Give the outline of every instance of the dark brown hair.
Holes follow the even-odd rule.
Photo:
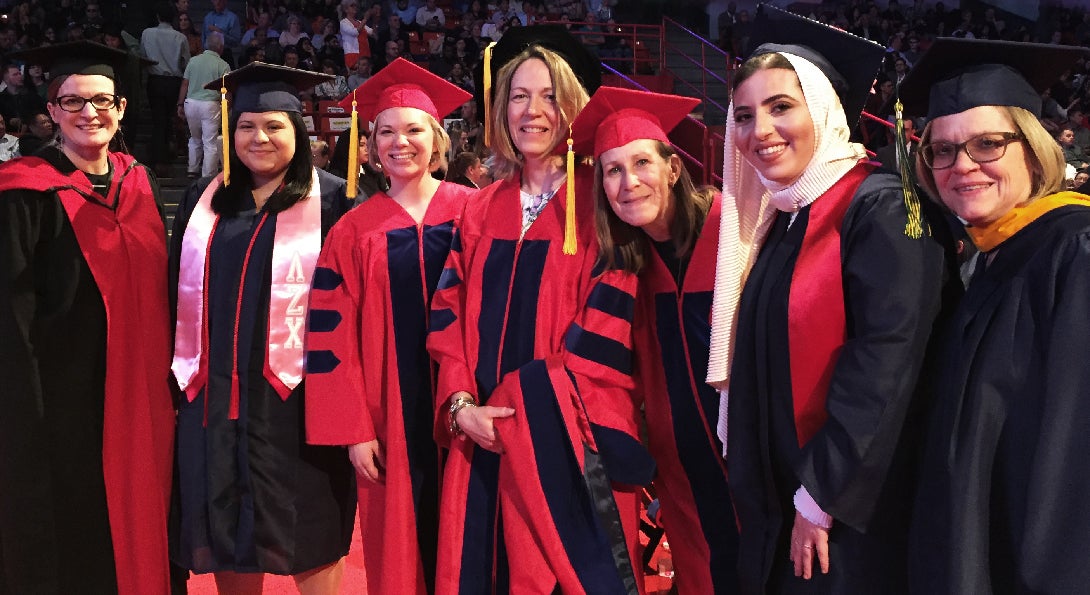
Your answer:
[[[596,198],[596,228],[600,247],[599,260],[608,269],[619,268],[636,274],[640,273],[650,256],[651,246],[649,236],[639,228],[622,221],[613,210],[607,199],[602,180],[603,174],[600,160],[594,167],[595,173],[593,191]],[[702,229],[716,192],[714,188],[707,186],[697,189],[685,166],[681,163],[678,178],[671,189],[674,211],[673,219],[669,224],[670,234],[679,260],[686,261],[690,256]],[[656,143],[657,154],[667,162],[679,154],[668,144],[660,141]]]

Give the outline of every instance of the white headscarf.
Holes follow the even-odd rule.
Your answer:
[[[726,120],[721,225],[712,310],[712,328],[707,382],[722,392],[718,433],[726,449],[727,394],[740,298],[743,287],[777,211],[794,212],[810,204],[822,195],[850,170],[867,154],[861,144],[849,142],[850,129],[840,101],[827,77],[810,61],[790,53],[781,52],[795,70],[814,126],[815,153],[800,177],[786,185],[766,179],[744,159],[734,142],[735,127],[733,99],[729,107]]]

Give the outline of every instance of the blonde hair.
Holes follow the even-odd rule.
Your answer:
[[[433,151],[429,164],[429,171],[434,172],[440,169],[446,169],[448,162],[447,157],[450,146],[450,139],[440,122],[433,116],[422,110],[419,110],[424,116],[433,133],[434,141]],[[379,119],[389,110],[385,110],[377,115],[373,129],[367,136],[367,148],[372,161],[376,163],[381,167],[381,157],[378,151],[375,131],[380,127]]]
[[[1032,179],[1031,191],[1026,203],[1061,190],[1065,187],[1065,163],[1062,151],[1054,138],[1040,123],[1037,117],[1026,109],[1013,106],[995,106],[1006,114],[1013,123],[1015,130],[1025,138],[1025,152]],[[922,155],[918,153],[916,160],[916,173],[918,182],[932,200],[942,205],[941,197],[931,169],[923,162]],[[929,122],[921,136],[921,147],[930,143],[933,122]]]
[[[548,149],[549,154],[568,137],[566,133],[571,122],[587,103],[590,98],[566,60],[557,53],[539,45],[532,45],[509,61],[498,71],[495,84],[489,143],[494,159],[493,173],[496,178],[509,179],[523,167],[524,159],[513,143],[508,125],[508,100],[511,90],[511,84],[515,71],[528,60],[539,59],[544,63],[549,71],[558,112],[557,133],[554,142]]]

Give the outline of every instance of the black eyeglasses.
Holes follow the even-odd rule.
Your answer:
[[[971,138],[961,143],[940,142],[933,142],[921,147],[921,155],[926,165],[933,170],[939,170],[951,167],[956,161],[958,153],[964,149],[967,156],[973,161],[978,164],[996,161],[1004,156],[1007,149],[1007,145],[1016,141],[1022,141],[1025,137],[1019,133],[1009,132],[987,132]]]
[[[117,104],[119,96],[110,94],[98,94],[90,98],[86,98],[76,95],[66,95],[57,97],[54,101],[63,111],[75,113],[82,111],[87,103],[90,103],[95,109],[100,111],[114,108]]]

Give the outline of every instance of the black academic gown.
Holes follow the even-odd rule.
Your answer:
[[[748,279],[741,300],[729,394],[728,473],[740,529],[739,566],[742,593],[832,593],[848,595],[900,593],[906,589],[905,543],[911,500],[911,477],[917,383],[932,325],[939,312],[944,275],[943,250],[932,238],[911,239],[904,234],[906,211],[898,177],[874,173],[856,189],[847,187],[850,200],[841,225],[840,258],[844,303],[846,340],[831,361],[831,378],[823,401],[828,418],[801,447],[795,424],[788,326],[789,297],[802,272],[794,270],[814,205],[803,208],[789,228],[787,212],[779,214]],[[815,556],[813,579],[794,578],[789,544],[795,513],[792,497],[801,484],[834,520],[829,536],[830,573],[822,575]],[[842,200],[832,189],[817,201]]]
[[[945,333],[936,371],[936,405],[928,428],[911,541],[912,592],[920,595],[1015,593],[1056,594],[1086,593],[1090,586],[1090,473],[1086,455],[1090,439],[1090,269],[1090,208],[1066,205],[1044,215],[999,245],[988,267],[976,274]]]
[[[304,380],[284,401],[264,377],[271,266],[276,214],[264,226],[257,226],[262,214],[251,201],[246,210],[219,219],[208,255],[208,279],[205,289],[209,315],[208,385],[191,401],[179,398],[177,448],[179,509],[173,521],[172,558],[179,565],[199,573],[225,570],[295,574],[334,562],[347,553],[351,538],[356,499],[353,470],[343,448],[305,445],[304,427]],[[176,292],[182,240],[192,212],[210,179],[202,179],[190,187],[180,205],[174,226],[170,264],[171,291]],[[345,197],[345,180],[317,170],[321,191],[323,237],[352,203]],[[232,350],[237,338],[240,396],[238,420],[228,419]],[[241,301],[238,295],[243,260],[256,229],[257,233],[250,256]]]
[[[15,159],[0,167],[0,455],[0,593],[161,593],[167,588],[166,513],[169,496],[171,446],[174,418],[167,385],[169,338],[165,275],[166,245],[157,185],[146,169],[127,156],[110,154],[111,172],[109,189],[95,185],[56,146],[49,146],[36,157]]]

